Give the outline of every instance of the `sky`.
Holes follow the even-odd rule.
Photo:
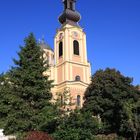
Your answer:
[[[87,36],[87,44],[88,60],[90,61],[92,68],[92,75],[99,69],[104,69],[108,67],[115,68],[119,71],[126,76],[133,77],[135,85],[140,84],[140,0],[77,0],[76,9],[82,14],[82,18],[79,24],[84,30]],[[8,71],[13,64],[12,58],[18,58],[17,53],[19,50],[19,46],[24,44],[24,38],[28,36],[30,32],[33,32],[38,40],[44,37],[47,43],[53,48],[54,46],[54,37],[57,29],[62,25],[58,22],[58,18],[63,9],[62,0],[0,0],[0,73]]]

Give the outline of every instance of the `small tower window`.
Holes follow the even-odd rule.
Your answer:
[[[73,4],[74,3],[70,2],[70,9],[73,10]]]
[[[79,75],[78,74],[75,78],[75,81],[80,81],[81,79]]]
[[[73,43],[74,54],[77,55],[79,55],[79,42],[76,40],[74,40]]]
[[[77,95],[77,106],[80,107],[81,103],[81,96],[79,95]]]
[[[64,5],[66,11],[67,8],[67,0],[65,0]]]
[[[63,54],[63,43],[61,41],[59,44],[59,56],[60,58]]]

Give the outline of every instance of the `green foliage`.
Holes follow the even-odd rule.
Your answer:
[[[101,119],[103,123],[103,128],[102,133],[110,133],[127,134],[128,136],[132,136],[133,130],[132,131],[134,124],[133,126],[128,125],[128,120],[131,120],[131,123],[134,118],[133,112],[132,109],[132,105],[139,101],[140,99],[140,92],[130,83],[132,83],[132,79],[128,77],[123,76],[120,72],[115,70],[116,69],[109,69],[109,68],[104,71],[102,70],[97,71],[92,77],[92,81],[85,93],[85,100],[83,110],[92,112],[94,116],[100,116]],[[122,126],[124,123],[124,126],[127,126],[127,130],[123,131],[122,130],[123,126]],[[126,132],[129,131],[129,133]]]
[[[43,58],[43,52],[38,45],[33,34],[30,34],[28,38],[25,39],[25,45],[21,47],[21,51],[18,53],[19,57],[19,61],[14,59],[15,65],[10,71],[5,74],[0,74],[0,128],[5,128],[5,134],[16,134],[20,137],[24,135],[29,131],[42,131],[47,132],[53,136],[57,140],[95,140],[103,136],[107,139],[106,134],[112,133],[116,135],[117,132],[120,136],[131,137],[135,140],[139,138],[140,134],[140,95],[139,86],[133,86],[131,78],[123,76],[120,72],[113,69],[100,70],[95,73],[92,77],[91,83],[87,89],[84,97],[85,101],[82,110],[78,109],[74,111],[68,109],[73,105],[71,102],[71,97],[68,89],[65,89],[63,93],[58,93],[58,97],[55,104],[53,106],[50,102],[52,95],[50,92],[52,81],[48,80],[48,76],[44,76],[43,74],[48,68],[48,64]]]
[[[140,100],[136,101],[138,102],[133,102],[127,101],[129,102],[124,103],[124,111],[127,117],[127,119],[122,120],[120,130],[120,132],[125,134],[126,136],[130,135],[128,136],[133,136],[134,138],[134,140],[137,139],[137,138],[140,133],[140,109],[139,111],[140,105]]]
[[[0,115],[2,116],[0,119],[0,125],[3,126],[2,121],[4,121],[5,134],[9,134],[18,133],[18,134],[33,130],[40,130],[42,126],[41,127],[42,121],[48,120],[44,117],[42,117],[44,113],[44,110],[49,111],[48,117],[50,113],[51,114],[50,108],[52,108],[51,104],[49,103],[52,96],[50,92],[51,86],[52,81],[48,81],[48,76],[44,76],[43,74],[48,68],[48,64],[44,61],[43,56],[43,52],[38,45],[33,34],[30,34],[25,40],[25,46],[23,46],[18,54],[19,58],[19,60],[14,60],[15,66],[11,68],[11,70],[7,73],[5,78],[1,77],[2,83],[5,83],[0,86],[0,108],[3,110],[0,110]]]
[[[72,111],[71,107],[76,104],[74,103],[72,103],[72,98],[70,94],[69,88],[65,88],[63,92],[62,93],[58,93],[56,94],[55,105],[56,106],[60,117],[70,113],[71,111],[72,113]]]
[[[66,87],[62,93],[58,93],[55,95],[57,95],[54,103],[51,109],[51,110],[48,110],[45,106],[43,115],[45,114],[45,116],[44,117],[47,118],[48,121],[42,121],[42,125],[41,129],[44,131],[46,131],[51,134],[53,134],[59,126],[60,125],[64,122],[65,118],[67,118],[72,111],[71,109],[70,109],[73,104],[72,102],[71,104],[71,97],[69,91],[68,87],[67,89]],[[48,108],[50,109],[50,107]],[[43,118],[43,116],[41,117]],[[52,113],[49,113],[50,112]]]
[[[94,134],[97,134],[99,129],[99,124],[97,120],[93,117],[92,117],[90,113],[82,113],[78,110],[74,112],[68,115],[69,116],[62,117],[56,130],[55,133],[53,133],[54,138],[57,140],[63,139],[64,140],[94,140]]]
[[[16,103],[16,99],[14,95],[10,94],[11,93],[9,89],[11,89],[11,84],[10,86],[9,81],[6,73],[5,75],[3,74],[1,74],[0,77],[0,128],[4,128],[5,124],[5,122],[7,115],[11,109],[12,108],[10,102],[11,100],[12,104]]]

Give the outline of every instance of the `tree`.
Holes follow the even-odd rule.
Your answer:
[[[136,101],[135,103],[130,100],[129,101],[124,103],[124,108],[123,108],[126,115],[127,119],[125,119],[121,121],[120,132],[126,135],[127,136],[129,135],[134,137],[132,138],[135,140],[137,140],[139,136],[138,136],[140,133],[140,109],[139,111],[140,107],[140,99],[137,103]]]
[[[11,69],[7,74],[8,87],[6,84],[5,88],[8,89],[4,94],[3,102],[1,99],[0,104],[4,102],[4,106],[6,106],[6,110],[8,106],[8,109],[5,116],[6,116],[5,121],[5,129],[4,129],[6,134],[17,133],[19,134],[22,133],[34,130],[39,130],[41,129],[41,125],[44,118],[47,119],[44,117],[42,117],[44,112],[43,111],[45,107],[51,107],[51,103],[50,102],[52,95],[50,91],[52,84],[51,86],[52,81],[48,80],[48,76],[44,76],[43,74],[48,68],[48,66],[43,57],[43,52],[38,45],[33,34],[30,34],[25,40],[25,44],[22,48],[21,46],[19,54],[18,52],[19,60],[14,60],[15,66],[11,68]]]
[[[65,120],[73,110],[71,108],[72,105],[75,105],[71,102],[71,98],[72,99],[70,95],[69,88],[65,88],[63,92],[61,93],[57,93],[55,97],[54,102],[52,108],[49,107],[49,109],[52,109],[50,110],[49,111],[47,107],[44,108],[45,119],[46,117],[48,121],[42,121],[42,125],[41,129],[42,131],[46,131],[50,134],[53,134],[61,123],[65,121]],[[51,113],[48,113],[49,112]],[[45,122],[47,123],[44,123]]]
[[[13,94],[11,94],[11,89],[12,85],[10,84],[9,79],[7,73],[5,74],[1,74],[0,77],[0,128],[4,128],[6,124],[7,118],[10,111],[14,111],[13,110],[12,104],[14,107],[16,103],[17,104],[21,101],[17,99],[19,98]]]
[[[95,139],[94,135],[96,135],[98,133],[100,126],[97,119],[92,116],[91,113],[87,112],[82,112],[79,110],[75,110],[75,111],[71,113],[63,118],[61,120],[54,133],[53,132],[53,137],[57,140],[63,139],[64,140],[93,140]]]
[[[56,106],[58,111],[59,111],[59,114],[57,114],[61,117],[66,115],[70,113],[71,111],[72,113],[72,111],[71,107],[76,103],[72,103],[72,98],[70,94],[69,88],[65,88],[64,91],[56,94],[55,105]]]
[[[5,94],[7,91],[6,87],[7,83],[5,79],[5,75],[3,74],[2,74],[0,76],[0,128],[3,128],[4,127],[4,123],[5,117],[6,117],[8,112],[9,112],[9,108],[7,105],[6,107],[4,101],[5,103]]]
[[[132,84],[132,79],[128,77],[123,76],[120,72],[115,70],[116,69],[111,69],[107,68],[106,70],[100,70],[95,73],[92,77],[92,79],[91,83],[87,89],[84,96],[85,100],[83,108],[84,111],[88,111],[92,112],[94,116],[100,116],[101,120],[103,123],[103,132],[101,133],[121,133],[120,130],[122,123],[126,123],[128,119],[128,115],[125,111],[124,108],[126,102],[127,104],[129,100],[133,103],[137,102],[140,98],[140,93]]]

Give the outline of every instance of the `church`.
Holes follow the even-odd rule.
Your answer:
[[[51,90],[52,94],[55,99],[58,93],[63,94],[66,90],[69,95],[70,95],[72,104],[71,109],[73,109],[76,107],[82,107],[83,101],[84,93],[90,82],[91,72],[91,67],[89,62],[88,61],[87,56],[86,35],[82,28],[80,26],[78,22],[80,21],[81,17],[81,15],[77,12],[75,7],[76,3],[76,0],[63,0],[64,8],[64,9],[62,13],[59,17],[59,22],[61,23],[61,27],[57,30],[54,40],[54,50],[52,49],[45,43],[44,42],[40,43],[41,48],[45,51],[44,56],[48,61],[50,68],[45,73],[45,75],[49,75],[49,80],[54,80],[53,84],[54,86]]]

